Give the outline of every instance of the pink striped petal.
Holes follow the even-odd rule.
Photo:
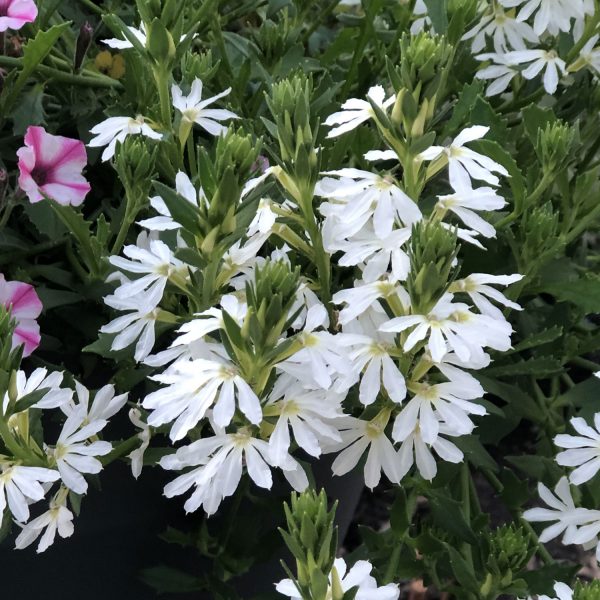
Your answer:
[[[0,32],[4,32],[8,29],[17,30],[21,28],[27,23],[31,23],[37,18],[38,10],[33,0],[0,0]]]

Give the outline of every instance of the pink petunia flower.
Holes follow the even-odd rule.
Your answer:
[[[63,205],[69,205],[77,206],[82,203],[91,187],[82,174],[83,169],[87,163],[87,156],[84,144],[78,140],[49,134],[42,127],[30,126],[27,131],[24,140],[26,145],[18,150],[20,176],[19,185],[33,203],[49,198]]]
[[[41,314],[42,304],[33,286],[22,282],[14,281],[6,281],[4,275],[0,273],[0,304],[10,309],[12,317],[16,320],[17,326],[14,332],[12,343],[13,348],[24,343],[24,356],[29,356],[39,345],[41,339],[38,325],[35,319]]]
[[[38,13],[38,10],[33,0],[0,0],[0,32],[4,32],[8,29],[17,30],[21,29],[25,24],[35,21]]]

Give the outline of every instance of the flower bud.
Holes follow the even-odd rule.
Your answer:
[[[574,132],[573,128],[559,121],[548,124],[543,130],[538,131],[536,149],[541,162],[544,172],[550,173],[557,169],[568,158],[574,139]]]
[[[94,28],[87,20],[81,26],[76,43],[76,47],[74,59],[74,69],[76,72],[80,70],[93,38]]]
[[[580,581],[576,583],[574,591],[573,600],[597,600],[600,596],[600,581],[597,580],[585,583]]]

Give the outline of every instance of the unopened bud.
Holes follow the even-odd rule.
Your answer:
[[[81,25],[78,37],[76,43],[76,47],[74,59],[74,69],[76,72],[80,70],[88,51],[92,41],[94,32],[93,26],[87,21]]]

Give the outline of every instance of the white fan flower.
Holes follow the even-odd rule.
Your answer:
[[[112,449],[112,445],[105,441],[86,442],[106,426],[107,420],[98,420],[91,422],[87,422],[87,412],[85,406],[80,406],[67,417],[54,449],[49,447],[47,451],[51,459],[55,462],[64,485],[77,494],[86,494],[89,485],[82,474],[98,474],[102,469],[102,463],[95,457],[107,455]]]
[[[70,389],[59,388],[62,382],[63,376],[62,372],[55,371],[49,374],[46,368],[40,367],[35,369],[28,377],[22,369],[18,371],[15,378],[15,389],[16,393],[15,398],[16,402],[28,395],[38,390],[48,389],[48,391],[33,406],[34,408],[45,409],[58,408],[68,403],[73,395]],[[4,412],[9,404],[9,399],[8,392],[5,392],[2,404]]]
[[[181,113],[183,120],[189,123],[195,123],[212,135],[221,135],[228,129],[218,121],[239,118],[236,114],[231,111],[223,109],[212,109],[206,108],[217,100],[226,96],[231,92],[231,88],[228,88],[224,91],[212,97],[202,100],[203,83],[200,79],[196,78],[192,84],[189,96],[184,96],[180,87],[176,85],[172,85],[173,106]]]
[[[291,442],[290,429],[297,445],[311,456],[317,457],[321,456],[323,440],[332,443],[341,441],[340,433],[330,420],[343,416],[341,406],[342,396],[331,391],[306,389],[301,382],[287,375],[282,375],[276,382],[264,410],[265,417],[276,416],[277,421],[269,439],[270,455],[275,466],[286,463]]]
[[[57,532],[63,539],[71,536],[74,531],[73,521],[74,515],[67,507],[66,502],[68,492],[67,488],[61,487],[50,503],[49,510],[45,512],[25,525],[20,525],[22,529],[15,541],[15,549],[21,550],[29,546],[41,536],[36,552],[41,553],[54,543]]]
[[[170,432],[171,441],[179,441],[204,418],[209,408],[213,408],[213,418],[218,426],[227,426],[234,416],[236,405],[251,423],[258,424],[262,419],[262,411],[259,399],[252,389],[240,375],[236,367],[231,362],[202,359],[187,361],[179,361],[170,366],[164,373],[149,377],[167,386],[149,394],[142,403],[143,407],[153,411],[148,417],[148,424],[154,427],[173,422]]]
[[[150,204],[159,216],[149,218],[138,222],[139,225],[151,231],[158,231],[177,230],[181,228],[180,224],[173,220],[171,213],[163,199],[158,196],[150,198]],[[207,201],[202,188],[197,191],[187,174],[179,170],[176,176],[175,182],[176,188],[176,192],[192,205],[196,207],[206,203]]]
[[[502,312],[490,302],[489,298],[501,305],[518,311],[523,310],[520,305],[510,300],[503,294],[491,286],[494,285],[500,285],[507,286],[522,280],[523,276],[519,274],[507,275],[497,275],[497,276],[481,273],[474,273],[463,279],[455,280],[447,290],[451,293],[457,293],[462,292],[468,294],[472,301],[482,314],[498,319],[502,319]]]
[[[560,465],[570,467],[578,467],[568,476],[571,483],[578,486],[592,479],[600,469],[600,412],[595,414],[594,419],[595,428],[588,425],[583,418],[573,418],[569,421],[579,435],[575,436],[564,434],[557,435],[554,439],[554,444],[566,450],[556,455],[556,462]]]
[[[510,49],[521,50],[527,49],[526,42],[539,43],[539,38],[528,23],[517,20],[509,13],[505,12],[501,6],[497,6],[490,12],[486,13],[477,25],[464,34],[462,40],[473,39],[471,47],[473,52],[479,52],[486,47],[486,37],[492,37],[495,52],[502,54]]]
[[[404,478],[415,462],[420,475],[424,480],[431,481],[437,473],[437,464],[428,444],[423,439],[421,430],[418,427],[404,439],[398,452],[398,470],[400,478]],[[459,463],[463,461],[464,456],[461,450],[454,444],[440,435],[439,434],[435,441],[430,445],[440,458],[446,462]],[[439,432],[440,434],[453,435],[453,432],[449,431],[441,422]]]
[[[375,116],[375,114],[369,102],[365,100],[353,98],[348,100],[341,105],[342,111],[334,113],[327,118],[324,123],[326,126],[333,127],[329,132],[327,138],[335,137],[352,130]],[[384,111],[395,103],[395,95],[385,99],[385,91],[382,86],[378,85],[368,89],[367,95],[374,103]]]
[[[515,63],[508,60],[506,54],[490,53],[484,53],[474,57],[480,61],[492,61],[492,64],[478,70],[475,74],[475,78],[487,81],[491,81],[486,89],[486,96],[491,97],[505,92],[511,82],[520,72]]]
[[[372,489],[377,486],[380,480],[382,470],[391,483],[399,483],[401,476],[399,469],[398,455],[392,443],[385,433],[385,429],[389,416],[389,412],[381,413],[370,421],[349,417],[345,417],[340,425],[342,440],[341,444],[332,447],[327,451],[336,451],[344,447],[332,464],[333,473],[339,476],[348,473],[357,465],[363,454],[367,451],[367,457],[364,469],[365,485]]]
[[[68,416],[81,407],[85,410],[87,415],[84,424],[95,421],[102,420],[107,420],[120,411],[127,401],[128,393],[121,394],[115,396],[115,387],[111,384],[106,385],[96,391],[90,407],[90,393],[88,389],[79,382],[75,381],[77,404],[73,401],[61,406],[61,410]]]
[[[476,232],[487,238],[495,237],[495,228],[474,211],[493,211],[502,209],[506,204],[506,200],[490,187],[484,187],[473,189],[469,185],[461,187],[465,182],[461,182],[452,194],[438,196],[438,201],[436,205],[436,211],[443,218],[448,211],[454,213],[463,223]]]
[[[473,126],[465,129],[454,139],[448,147],[440,146],[432,146],[418,156],[425,161],[432,161],[444,153],[447,157],[449,168],[449,178],[452,186],[455,190],[472,189],[471,179],[482,180],[493,186],[499,186],[499,178],[492,173],[498,173],[504,176],[510,176],[503,166],[489,158],[466,147],[465,144],[482,138],[489,132],[489,127],[481,126]]]
[[[395,600],[399,599],[400,591],[397,584],[391,583],[378,587],[376,580],[370,574],[373,568],[370,562],[366,560],[359,560],[348,570],[345,560],[337,557],[333,563],[343,591],[346,592],[357,586],[355,600]],[[276,591],[292,600],[301,600],[301,596],[292,579],[285,579],[276,584]],[[331,598],[331,582],[332,574],[329,575],[330,582],[326,597]]]
[[[272,476],[270,467],[274,466],[268,442],[253,437],[249,430],[242,428],[233,433],[226,433],[216,426],[216,435],[201,439],[179,449],[175,454],[163,457],[159,464],[167,470],[180,470],[187,467],[196,467],[167,484],[164,491],[166,496],[170,498],[186,493],[190,488],[195,487],[194,493],[185,501],[184,507],[187,512],[192,512],[202,506],[208,515],[214,514],[223,499],[233,494],[237,488],[245,465],[249,476],[258,487],[270,489],[272,485]],[[308,480],[301,466],[290,455],[281,466],[286,477],[297,491],[302,491],[308,486]]]
[[[522,6],[517,16],[518,21],[526,21],[535,13],[533,25],[533,30],[538,35],[542,35],[545,31],[555,36],[561,32],[559,31],[569,32],[571,28],[571,19],[581,19],[585,16],[586,8],[585,0],[502,0],[501,3],[506,7],[513,7]]]
[[[101,42],[113,49],[123,50],[133,48],[133,44],[128,39],[122,40],[118,38],[102,39]],[[129,25],[127,28],[132,35],[139,41],[142,46],[146,47],[147,43],[147,31],[144,23],[142,22],[139,29]],[[188,35],[184,35],[180,38],[180,42],[184,42]],[[194,38],[197,37],[198,34],[194,34]]]
[[[137,408],[131,408],[129,412],[129,416],[131,423],[140,429],[137,436],[141,443],[139,447],[132,451],[128,456],[131,461],[131,467],[133,476],[137,479],[140,475],[143,467],[143,460],[144,454],[150,444],[151,434],[150,427],[141,418],[141,411]]]
[[[319,208],[325,217],[336,216],[348,225],[340,233],[341,237],[348,238],[355,234],[371,219],[376,236],[384,238],[391,234],[396,219],[403,224],[409,226],[417,222],[423,217],[417,205],[396,183],[392,177],[351,168],[345,168],[339,170],[323,172],[324,175],[333,175],[339,179],[328,177],[320,181],[315,191],[317,195],[332,199],[334,203],[327,203]]]
[[[107,146],[103,152],[102,157],[102,161],[107,161],[114,157],[117,143],[122,143],[129,135],[142,135],[151,139],[157,140],[161,140],[164,136],[147,125],[143,116],[139,115],[135,118],[127,117],[110,117],[95,126],[91,129],[91,133],[96,136],[87,145],[91,147],[102,147]]]
[[[560,58],[555,50],[531,49],[529,50],[518,50],[510,52],[506,54],[506,59],[512,63],[521,65],[522,64],[531,63],[521,72],[524,78],[530,80],[536,78],[544,69],[543,81],[544,89],[548,94],[553,95],[557,90],[559,79],[559,74],[563,76],[566,72],[566,63]]]
[[[0,462],[0,518],[3,516],[7,503],[11,513],[16,520],[22,523],[27,522],[30,516],[29,504],[43,499],[46,494],[41,484],[54,482],[60,479],[60,475],[56,470],[40,467],[17,465],[10,462]]]
[[[563,534],[562,544],[585,543],[594,539],[600,529],[600,510],[591,510],[576,507],[572,497],[567,477],[563,476],[556,485],[554,494],[542,483],[538,482],[538,492],[540,497],[549,508],[533,508],[525,511],[522,517],[531,522],[556,522],[544,529],[539,537],[540,542],[545,543]],[[591,525],[591,529],[583,529],[584,536],[578,535],[578,527]],[[591,532],[591,536],[586,535]]]

